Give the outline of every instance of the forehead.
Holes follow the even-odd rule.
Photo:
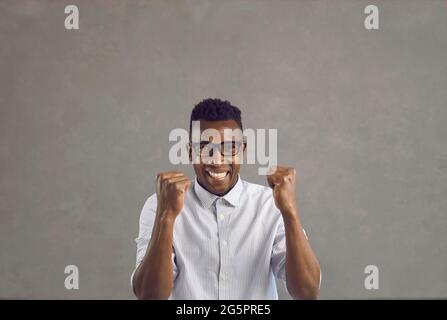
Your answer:
[[[192,141],[212,141],[216,140],[216,142],[220,141],[235,140],[240,140],[242,137],[242,132],[238,124],[235,120],[226,120],[212,121],[200,120],[200,132],[197,131],[198,126],[194,128],[197,124],[193,126],[192,131]]]
[[[207,129],[214,129],[220,131],[223,135],[224,129],[240,129],[239,125],[238,124],[235,120],[224,120],[214,121],[200,120],[200,130],[203,131]]]

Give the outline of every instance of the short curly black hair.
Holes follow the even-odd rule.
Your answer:
[[[243,129],[241,118],[241,112],[239,108],[233,105],[228,101],[215,98],[209,98],[203,100],[196,105],[192,111],[190,121],[190,135],[191,137],[192,125],[192,121],[204,120],[209,121],[235,120],[238,124],[241,130]]]

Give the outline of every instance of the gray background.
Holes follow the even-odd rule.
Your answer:
[[[447,3],[443,1],[43,1],[1,1],[0,13],[0,298],[133,298],[128,281],[134,266],[139,214],[145,200],[153,191],[154,173],[175,168],[168,163],[170,129],[187,128],[191,107],[206,96],[228,99],[241,108],[246,128],[279,128],[279,163],[296,167],[298,174],[298,202],[304,224],[324,272],[320,298],[447,297],[447,177],[447,92]],[[365,5],[378,4],[380,11],[380,31],[367,31],[363,26]],[[80,7],[80,31],[66,31],[64,5],[75,3]],[[364,268],[371,263],[380,269],[380,289],[369,291],[364,288]],[[80,269],[80,290],[66,291],[64,268],[73,263]],[[264,185],[264,177],[256,176],[257,164],[242,168],[243,178]],[[194,177],[190,166],[181,166],[190,177]],[[288,297],[280,287],[282,299]]]

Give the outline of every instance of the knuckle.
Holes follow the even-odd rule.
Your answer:
[[[173,187],[177,189],[181,187],[181,183],[177,182],[173,182],[172,185]]]

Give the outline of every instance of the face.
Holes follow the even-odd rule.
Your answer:
[[[194,162],[194,168],[198,181],[202,187],[212,193],[220,196],[225,194],[236,184],[245,146],[241,137],[235,137],[229,138],[224,136],[224,129],[241,129],[235,120],[211,121],[200,120],[200,132],[210,129],[214,129],[219,133],[220,141],[217,140],[213,142],[226,142],[224,147],[226,155],[222,155],[219,147],[211,148],[207,148],[206,144],[213,141],[214,137],[204,138],[200,138],[202,149],[200,149],[199,144],[191,145],[189,153],[191,162],[194,155],[192,148],[196,148],[196,154],[201,154],[203,155]],[[235,144],[241,146],[238,148],[234,148]],[[231,154],[238,151],[235,155]],[[209,156],[202,156],[206,154]]]

